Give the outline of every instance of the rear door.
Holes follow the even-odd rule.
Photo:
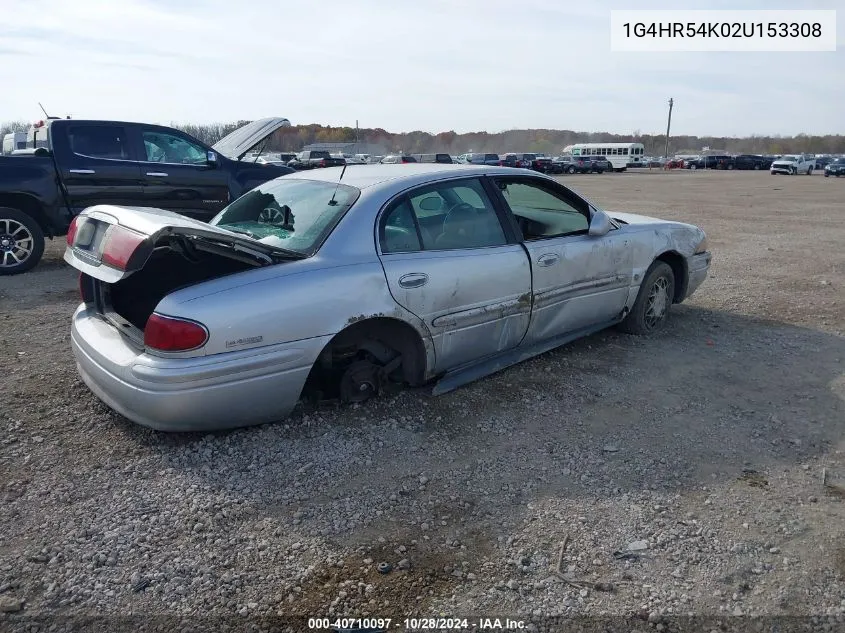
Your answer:
[[[144,197],[144,206],[166,209],[202,220],[209,220],[229,203],[229,174],[222,161],[211,165],[207,160],[207,148],[189,137],[169,128],[138,125],[133,128],[133,139],[141,158],[139,163]]]
[[[515,347],[521,342],[528,328],[530,312],[531,270],[525,251],[517,241],[510,225],[489,198],[480,180],[463,178],[420,187],[397,199],[381,214],[378,225],[379,252],[391,294],[398,303],[424,321],[434,340],[437,371],[444,371],[495,353]]]
[[[495,181],[503,201],[511,211],[523,235],[524,245],[530,256],[533,279],[533,311],[525,345],[595,326],[606,324],[617,318],[625,307],[633,271],[633,260],[627,237],[618,228],[603,236],[591,236],[587,234],[592,210],[587,202],[565,187],[547,179],[524,177],[496,177]]]
[[[139,165],[133,152],[126,125],[121,124],[80,122],[63,125],[55,133],[66,133],[67,143],[61,143],[57,162],[61,179],[66,191],[69,203],[75,215],[85,208],[97,204],[110,204],[132,206],[142,206],[144,202]]]

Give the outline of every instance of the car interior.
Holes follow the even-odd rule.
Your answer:
[[[381,223],[380,242],[382,253],[413,252],[423,250],[442,250],[493,246],[505,244],[506,240],[501,224],[496,213],[479,184],[464,181],[459,184],[440,185],[435,188],[428,188],[422,193],[402,198],[383,217]],[[537,184],[502,178],[495,181],[514,215],[525,240],[530,240],[584,233],[589,229],[589,209],[581,199],[541,188]]]

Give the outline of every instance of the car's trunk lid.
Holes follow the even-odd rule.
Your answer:
[[[216,252],[235,259],[245,260],[257,265],[272,264],[279,258],[298,255],[264,244],[230,231],[161,209],[97,205],[87,209],[77,216],[68,233],[68,244],[64,256],[65,261],[78,270],[105,283],[115,283],[142,269],[158,245],[169,240],[178,248],[179,243],[208,252]]]

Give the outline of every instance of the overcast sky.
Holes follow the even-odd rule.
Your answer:
[[[551,128],[590,131],[664,133],[668,98],[675,98],[672,134],[716,135],[845,133],[845,0],[661,2],[526,0],[240,0],[2,0],[0,11],[0,121],[38,119],[40,100],[52,115],[154,122],[212,122],[286,115],[294,124],[313,123],[385,128],[390,131],[497,131],[516,128]],[[837,9],[837,52],[812,53],[611,53],[609,39],[611,8]]]

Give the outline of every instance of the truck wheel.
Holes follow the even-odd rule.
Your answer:
[[[813,167],[809,167],[808,170],[807,175],[809,175],[811,176],[813,172]]]
[[[37,222],[30,216],[17,209],[5,207],[0,207],[0,275],[11,275],[25,272],[33,268],[42,257],[45,245],[45,240],[43,232]]]
[[[571,174],[575,174],[576,172],[576,170],[574,166],[569,166],[567,170],[568,173]]]
[[[655,261],[644,276],[637,298],[630,312],[619,326],[622,331],[636,335],[648,334],[661,328],[667,319],[674,297],[675,280],[672,268],[663,261]]]

